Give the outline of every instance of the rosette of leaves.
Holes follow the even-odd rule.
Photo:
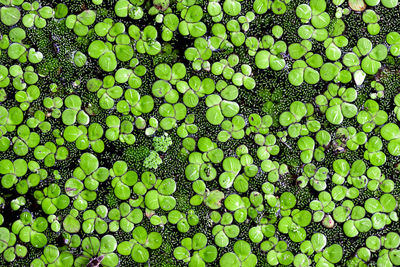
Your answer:
[[[78,95],[71,95],[67,97],[66,97],[64,101],[64,102],[66,109],[63,111],[62,116],[62,120],[65,125],[73,125],[76,121],[80,124],[86,125],[89,123],[90,119],[88,114],[83,110],[81,110],[82,105],[82,101]]]
[[[181,138],[185,138],[189,135],[193,135],[197,133],[198,129],[197,125],[193,122],[195,122],[195,114],[188,114],[185,119],[185,120],[177,129],[177,135]]]
[[[310,1],[309,5],[305,4],[302,4],[296,7],[296,14],[299,19],[300,19],[302,23],[308,23],[311,19],[311,23],[315,28],[319,29],[324,28],[328,26],[330,22],[330,18],[329,13],[325,12],[326,8],[326,1],[324,0],[321,1],[317,0],[314,0]]]
[[[235,238],[239,235],[240,229],[237,225],[233,224],[232,225],[233,219],[233,217],[231,213],[225,213],[221,216],[220,212],[214,211],[210,214],[210,216],[213,222],[214,223],[218,224],[213,227],[212,232],[213,236],[215,236],[215,240],[214,238],[215,244],[219,247],[225,247],[229,245],[230,238],[231,239]]]
[[[20,244],[16,244],[16,238],[15,234],[9,231],[10,230],[4,227],[1,227],[0,230],[0,254],[2,254],[3,258],[6,262],[13,262],[16,258],[16,257],[20,258],[24,258],[27,254],[28,250],[25,246]]]
[[[230,117],[234,117],[239,111],[239,105],[235,102],[223,99],[221,96],[214,94],[210,95],[206,98],[206,104],[208,108],[206,113],[206,117],[209,122],[214,125],[220,125],[226,116],[228,118]]]
[[[213,21],[215,22],[219,22],[222,20],[223,16],[224,12],[223,14],[222,8],[219,2],[215,0],[212,0],[211,2],[210,0],[207,6],[207,11],[210,16],[211,16]]]
[[[241,164],[244,168],[245,174],[249,177],[253,177],[257,174],[258,170],[257,166],[254,163],[253,157],[249,154],[249,152],[248,148],[244,145],[241,145],[237,147],[236,151],[236,155],[240,157],[240,160]]]
[[[226,157],[222,163],[223,168],[224,172],[220,174],[219,179],[219,183],[221,187],[226,189],[231,187],[234,183],[238,175],[242,168],[240,161],[240,160],[234,157]]]
[[[125,100],[120,100],[117,104],[117,111],[125,115],[128,115],[130,111],[133,115],[138,116],[142,115],[142,113],[149,113],[153,110],[154,106],[154,102],[153,98],[149,95],[147,95],[141,96],[139,92],[137,90],[133,89],[129,89],[125,91],[124,96]]]
[[[104,235],[100,240],[96,237],[90,236],[92,237],[87,237],[82,240],[82,244],[81,246],[83,250],[82,255],[81,255],[75,259],[74,264],[76,266],[87,266],[92,258],[96,258],[101,257],[101,265],[107,267],[113,267],[118,265],[119,259],[118,255],[114,252],[117,248],[117,242],[114,236],[110,235]]]
[[[232,157],[225,158],[222,165],[224,172],[220,174],[219,179],[220,186],[226,189],[231,187],[233,185],[237,192],[246,192],[248,189],[248,184],[249,178],[253,177],[257,174],[258,170],[257,166],[253,164],[253,158],[247,153],[242,154],[238,153],[239,159]],[[242,165],[244,169],[244,174],[238,174],[242,169]]]
[[[294,256],[291,252],[287,250],[288,246],[286,242],[281,240],[280,242],[276,237],[270,237],[270,238],[262,243],[260,247],[262,251],[268,251],[267,256],[267,261],[271,266],[275,266],[281,264],[285,266],[289,265],[293,262],[294,258]]]
[[[161,50],[161,44],[157,41],[158,33],[157,29],[153,26],[151,25],[147,25],[141,32],[140,29],[135,25],[131,25],[129,28],[129,35],[136,40],[136,42],[135,46],[137,51],[142,54],[147,54],[153,56],[158,54]]]
[[[49,245],[44,248],[42,255],[38,258],[34,259],[31,263],[31,266],[47,266],[56,265],[54,266],[61,265],[67,267],[72,267],[74,263],[74,257],[70,252],[66,251],[61,251],[54,245]]]
[[[35,148],[34,153],[35,158],[39,160],[43,160],[46,167],[51,167],[55,165],[56,164],[56,160],[59,161],[66,160],[69,154],[68,150],[65,146],[61,146],[57,147],[57,145],[52,142],[46,142],[45,145],[40,145]]]
[[[104,220],[107,216],[108,210],[104,205],[101,205],[96,208],[96,212],[95,210],[87,210],[83,213],[82,218],[83,220],[82,225],[82,229],[84,233],[89,234],[93,233],[95,231],[99,234],[104,234],[107,232],[108,228],[108,223]]]
[[[364,131],[357,132],[357,129],[351,126],[350,126],[346,128],[342,127],[337,129],[336,133],[336,137],[337,139],[335,141],[338,147],[336,148],[339,152],[344,151],[346,147],[351,150],[353,151],[357,150],[360,146],[365,144],[368,140],[367,136]]]
[[[256,53],[256,51],[248,54],[255,54],[255,62],[256,66],[260,69],[265,69],[270,68],[276,71],[282,70],[286,66],[286,62],[284,58],[283,59],[281,54],[286,53],[287,49],[286,43],[280,40],[276,42],[273,37],[269,35],[265,35],[262,40],[260,44],[260,48],[269,49],[270,50],[261,50]],[[245,40],[247,45],[252,45],[252,44],[249,39]],[[256,40],[254,40],[254,45],[256,44]]]
[[[88,153],[84,153],[80,158],[80,166],[75,169],[73,173],[73,178],[68,179],[65,184],[65,191],[68,196],[74,198],[74,207],[79,210],[85,210],[88,205],[88,201],[93,201],[96,199],[97,195],[96,191],[100,183],[105,181],[109,176],[109,171],[103,167],[99,167],[99,163],[97,158],[95,155]]]
[[[101,139],[103,135],[104,131],[101,125],[97,123],[91,123],[87,129],[84,125],[77,126],[69,126],[64,129],[63,135],[66,141],[71,142],[75,142],[76,147],[80,150],[84,150],[89,148],[89,145],[96,153],[101,153],[104,149],[104,143],[102,139]]]
[[[39,163],[35,161],[29,161],[27,166],[30,172],[27,178],[22,178],[26,176],[24,175],[19,178],[17,183],[16,184],[16,189],[18,193],[22,195],[27,193],[29,189],[30,188],[38,186],[42,180],[46,179],[48,175],[48,173],[45,169],[41,168],[40,167]],[[21,164],[16,167],[20,168],[24,168]]]
[[[148,233],[144,227],[138,225],[132,232],[132,237],[134,238],[129,241],[124,241],[118,244],[117,250],[119,254],[127,256],[127,255],[131,255],[132,259],[136,262],[141,263],[145,263],[149,258],[150,254],[148,249],[154,250],[159,248],[162,243],[162,237],[160,233],[154,232]]]
[[[47,220],[43,217],[38,217],[34,219],[31,213],[27,212],[22,212],[20,215],[20,219],[16,220],[12,225],[12,232],[16,235],[18,235],[20,240],[25,243],[29,242],[36,248],[42,248],[47,244],[48,240],[46,236],[43,232],[47,229],[48,225]]]
[[[77,15],[69,15],[66,19],[66,27],[70,29],[73,29],[74,33],[79,36],[85,36],[87,35],[89,31],[89,27],[87,27],[91,25],[95,22],[96,16],[96,12],[88,9],[84,11]]]
[[[10,132],[14,131],[17,125],[21,124],[24,118],[24,115],[22,111],[19,107],[12,107],[8,110],[2,106],[0,106],[0,127],[2,128],[2,132],[6,132],[6,131]]]
[[[183,94],[183,102],[187,107],[191,108],[196,107],[198,103],[200,98],[213,93],[215,89],[215,83],[211,78],[206,78],[202,80],[197,76],[193,76],[189,79],[189,83],[183,81],[179,81],[176,85],[178,91]]]
[[[193,226],[197,225],[199,221],[199,217],[195,214],[194,210],[189,210],[187,215],[177,210],[173,210],[168,213],[168,222],[172,224],[176,225],[177,228],[179,232],[184,233],[188,232],[191,226]]]
[[[172,85],[177,85],[181,79],[185,77],[186,73],[186,69],[183,63],[175,63],[171,68],[167,63],[163,63],[156,66],[154,70],[155,75],[161,80],[156,81],[152,86],[152,92],[154,96],[159,97],[164,97],[167,102],[173,104],[177,102],[179,98],[179,94],[177,90],[173,89]],[[184,81],[183,85],[186,83]]]
[[[10,205],[12,210],[18,210],[22,207],[26,205],[26,201],[25,197],[21,196],[19,197],[18,197],[12,200],[11,201]]]
[[[247,218],[247,210],[250,205],[250,203],[246,204],[242,197],[241,197],[237,194],[231,194],[225,198],[224,203],[225,208],[231,212],[233,212],[235,220],[239,223],[240,223],[244,222]]]
[[[382,140],[378,137],[376,136],[372,136],[367,142],[365,145],[366,150],[367,149],[364,153],[364,159],[369,160],[372,165],[377,166],[382,166],[386,161],[386,156],[383,151],[381,151],[383,144]]]
[[[308,136],[304,136],[299,139],[297,143],[298,147],[302,152],[301,151],[300,157],[301,161],[306,164],[311,162],[313,158],[314,157],[317,161],[321,161],[323,158],[318,157],[317,150],[315,150],[315,140]]]
[[[34,85],[38,82],[39,78],[38,74],[36,74],[33,66],[28,66],[23,70],[20,65],[14,65],[9,68],[10,75],[14,78],[13,79],[12,83],[14,88],[19,91],[25,90],[28,86]]]
[[[290,111],[286,111],[281,114],[279,118],[279,122],[282,126],[286,127],[294,123],[299,122],[301,121],[303,117],[307,115],[307,108],[305,104],[299,101],[295,101],[291,103],[290,107]]]
[[[274,156],[278,155],[280,151],[279,147],[276,143],[276,137],[272,134],[268,134],[265,136],[261,134],[256,134],[254,137],[254,141],[257,145],[261,146],[257,149],[257,157],[261,160],[265,161],[269,159],[271,155]]]
[[[62,113],[60,109],[61,109],[63,105],[63,100],[59,97],[50,98],[52,97],[45,97],[43,101],[43,106],[48,109],[49,113],[51,112],[51,115],[52,117],[57,119],[57,118],[61,117]]]
[[[380,19],[380,17],[375,11],[371,9],[364,10],[362,18],[365,23],[367,23],[367,30],[370,35],[377,35],[380,31],[380,26],[378,23]]]
[[[163,103],[159,108],[159,113],[163,118],[160,123],[161,128],[165,130],[169,130],[177,126],[177,121],[183,120],[186,116],[187,110],[185,105],[181,103],[177,103],[173,105],[172,105],[168,103]]]
[[[162,26],[162,31],[161,36],[163,40],[167,42],[172,40],[172,39],[174,36],[175,31],[178,29],[179,24],[179,20],[178,16],[172,13],[169,13],[164,16],[163,15],[162,21],[163,25]]]
[[[267,181],[266,182],[262,184],[262,190],[264,194],[264,198],[267,202],[268,206],[267,205],[268,209],[271,208],[277,212],[279,208],[280,205],[279,198],[276,197],[276,193],[278,192],[278,188],[273,184]]]
[[[328,169],[324,167],[317,168],[314,164],[309,163],[304,166],[303,169],[302,175],[297,178],[297,182],[300,187],[303,188],[309,183],[316,191],[322,191],[326,189],[327,185],[326,181],[328,177]]]
[[[220,259],[220,266],[233,266],[237,267],[241,266],[246,267],[255,267],[257,264],[257,259],[256,255],[251,253],[251,247],[249,243],[243,240],[240,240],[236,241],[233,247],[233,252],[228,252],[222,255]]]
[[[300,136],[305,136],[309,135],[310,131],[308,130],[307,125],[305,125],[297,122],[290,125],[289,126],[287,131],[290,137],[295,138]],[[308,119],[311,117],[307,118]]]
[[[310,209],[314,211],[313,216],[313,221],[316,222],[322,222],[323,225],[328,228],[332,228],[334,226],[334,222],[330,214],[335,208],[335,202],[333,201],[331,196],[329,192],[323,191],[321,192],[320,192],[318,196],[318,200],[314,200],[310,202]]]
[[[383,84],[379,82],[375,81],[372,81],[371,83],[371,87],[375,89],[376,92],[372,92],[370,95],[371,100],[372,99],[383,98],[385,93],[385,88]]]
[[[132,122],[125,120],[121,123],[120,119],[117,116],[111,115],[106,118],[106,123],[108,127],[108,128],[105,133],[105,136],[108,140],[113,141],[118,140],[123,143],[125,143],[129,145],[131,145],[135,143],[136,139],[135,135],[132,133],[134,129]]]
[[[61,188],[57,184],[53,183],[43,189],[43,193],[42,191],[35,191],[34,195],[37,200],[38,204],[41,204],[42,208],[43,211],[47,214],[54,214],[58,211],[56,210],[61,210],[66,208],[70,205],[70,200],[68,196],[64,194],[61,194]]]
[[[109,18],[105,18],[103,21],[96,23],[95,27],[94,28],[96,34],[101,37],[104,37],[111,42],[114,42],[117,36],[125,32],[125,26],[122,22],[117,22],[115,23],[113,19]]]
[[[88,48],[88,52],[89,56],[93,58],[98,59],[98,62],[102,70],[109,72],[114,71],[117,66],[117,60],[115,55],[113,51],[112,50],[112,46],[110,42],[105,43],[100,40],[96,40],[92,42],[91,43]]]
[[[210,64],[208,60],[209,60],[212,55],[212,51],[210,47],[209,43],[207,39],[203,37],[199,37],[194,40],[194,47],[190,47],[185,50],[185,58],[190,61],[192,62],[192,66],[194,70],[200,71],[202,68],[209,71],[210,67]]]
[[[126,233],[130,233],[134,229],[135,225],[139,224],[143,219],[143,211],[139,208],[132,208],[138,204],[136,203],[131,203],[136,205],[131,206],[129,203],[124,202],[119,205],[119,208],[111,209],[108,213],[108,219],[112,220],[109,224],[109,228],[112,232],[116,232],[120,229]],[[140,203],[137,200],[136,202]],[[140,201],[140,197],[138,200]]]
[[[372,42],[366,38],[360,38],[357,43],[357,46],[353,48],[353,51],[359,58],[364,57],[361,62],[361,67],[363,71],[367,74],[371,75],[375,75],[381,67],[380,61],[384,60],[387,56],[388,50],[386,46],[382,44],[379,44],[373,48]]]
[[[393,191],[395,186],[393,180],[389,179],[385,175],[379,167],[374,166],[369,168],[368,169],[366,174],[369,179],[367,187],[369,191],[376,191],[378,188],[385,193],[389,193]]]
[[[113,76],[109,75],[104,78],[102,83],[100,80],[94,79],[90,80],[87,84],[87,86],[90,92],[97,92],[97,96],[99,99],[99,103],[100,107],[106,110],[113,108],[115,104],[115,101],[120,98],[123,94],[123,89],[119,86],[115,85],[115,80]]]
[[[241,66],[241,72],[236,72],[232,77],[232,81],[234,85],[239,86],[243,86],[247,89],[250,90],[254,89],[256,84],[255,80],[251,77],[252,75],[252,70],[249,64],[244,64],[242,65]]]
[[[55,16],[55,12],[50,6],[46,6],[40,7],[39,2],[27,3],[29,2],[25,2],[21,5],[24,10],[29,12],[30,13],[24,15],[22,19],[22,23],[23,23],[25,27],[30,28],[34,26],[38,28],[44,28],[47,24],[46,19],[51,19]]]
[[[26,35],[25,31],[20,28],[15,28],[17,29],[21,29],[13,32],[10,31],[10,39],[12,42],[7,44],[7,46],[5,45],[7,49],[7,54],[9,58],[13,60],[17,60],[22,63],[25,63],[28,59],[28,50],[30,46],[26,44],[23,43],[23,41],[26,37]],[[26,85],[23,80],[18,83],[17,81],[15,85],[13,86],[15,87],[23,83],[26,87]],[[10,66],[10,74],[15,77],[17,76],[17,73],[13,72]],[[21,67],[17,65],[13,65],[15,69],[21,69]],[[33,69],[33,67],[29,65],[29,69]],[[18,72],[18,76],[21,75]],[[14,81],[16,80],[14,77]],[[40,55],[39,53],[38,56]]]
[[[304,65],[304,62],[300,59],[304,56],[309,52],[311,51],[312,47],[312,43],[308,40],[303,40],[299,43],[294,43],[289,45],[288,50],[290,57],[295,60],[299,60],[299,63],[296,63],[300,66]],[[316,65],[321,64],[321,60],[323,59],[317,56],[314,56],[313,60],[310,61],[316,61]],[[302,74],[297,71],[292,74],[294,77],[298,76],[294,74]]]
[[[119,27],[121,28],[120,32],[115,32],[114,34],[114,25],[110,30],[110,31],[109,35],[116,34],[116,37],[111,37],[115,39],[116,45],[114,45],[114,48],[117,59],[123,62],[126,62],[132,59],[134,55],[134,49],[131,45],[131,40],[129,35],[125,33],[119,33],[122,32],[122,29],[125,30],[125,27]],[[136,74],[140,74],[138,71],[139,69],[135,70]],[[115,24],[118,25],[120,24]]]
[[[181,260],[185,262],[188,262],[189,266],[204,266],[208,263],[212,263],[217,257],[218,252],[215,246],[211,245],[207,245],[207,237],[202,233],[196,233],[193,238],[187,237],[189,238],[184,238],[181,242],[181,246],[174,249],[173,255],[177,260]],[[191,253],[192,249],[194,251]]]
[[[269,219],[264,216],[263,215],[257,223],[257,226],[250,228],[249,232],[249,236],[250,240],[254,243],[259,243],[265,238],[263,237],[269,238],[273,237],[275,234],[276,230],[274,225],[272,224],[276,222],[277,218],[273,218]],[[266,243],[268,243],[268,240],[265,241],[261,243],[261,248],[265,248]],[[260,194],[256,196],[261,199],[262,197],[261,193]],[[251,215],[250,211],[248,215]],[[262,204],[259,206],[263,206]]]
[[[24,124],[18,127],[17,132],[17,136],[12,139],[14,153],[19,156],[24,156],[28,153],[30,148],[34,148],[39,144],[40,140],[40,136],[35,132],[31,132],[28,126]]]
[[[333,38],[329,38],[324,41],[325,53],[327,58],[332,61],[338,61],[342,56],[341,48],[345,47],[348,43],[348,39],[344,36],[338,36]]]
[[[237,47],[241,46],[245,43],[246,39],[246,38],[245,34],[241,31],[241,27],[238,21],[234,19],[230,20],[226,23],[226,28],[229,32],[230,40],[233,45]],[[250,46],[251,46],[254,41],[254,45],[258,48],[258,41],[257,39],[253,37],[249,37],[250,39],[251,40],[247,41]],[[254,55],[256,51],[248,49],[248,54]]]
[[[51,126],[50,122],[46,121],[46,116],[44,112],[40,110],[37,110],[34,114],[34,116],[27,119],[26,124],[29,128],[34,129],[38,127],[43,133],[46,133],[50,131],[51,130]],[[61,111],[59,114],[60,114],[61,117]]]
[[[110,171],[110,177],[112,177],[112,181],[111,184],[114,189],[114,193],[116,197],[122,200],[128,200],[131,195],[131,189],[136,183],[138,179],[137,173],[131,170],[128,170],[128,164],[124,161],[116,161],[113,165],[112,169]]]
[[[179,27],[178,28],[180,33],[185,36],[190,35],[195,38],[203,36],[206,33],[207,29],[206,25],[202,22],[201,21],[201,20],[203,16],[203,12],[202,8],[198,5],[193,5],[189,7],[182,9],[181,13],[181,17],[183,20],[179,23]]]
[[[368,99],[364,104],[364,109],[359,112],[357,116],[357,120],[362,126],[363,131],[367,133],[372,131],[375,127],[377,125],[379,126],[385,124],[388,119],[388,115],[385,111],[381,110],[379,110],[379,104],[375,101],[371,99]]]
[[[325,235],[319,232],[315,233],[311,236],[310,240],[306,240],[301,243],[300,247],[300,251],[304,254],[308,256],[312,256],[315,252],[317,254],[322,252],[325,247],[326,247],[327,243],[327,239]]]
[[[268,133],[269,133],[269,128],[272,124],[273,121],[271,116],[269,115],[264,115],[262,118],[259,114],[255,113],[252,113],[248,118],[248,122],[249,126],[246,129],[246,135],[250,135],[252,133],[259,133],[264,135]]]
[[[154,185],[154,189],[147,191],[144,201],[147,208],[151,210],[156,210],[160,208],[165,211],[169,211],[173,209],[176,205],[176,200],[172,195],[176,189],[176,183],[172,178],[168,178],[163,180],[158,179]],[[143,174],[141,179],[144,184],[149,183],[145,180],[147,176],[143,177]]]
[[[114,10],[117,16],[120,17],[129,17],[135,20],[141,19],[143,17],[144,13],[143,8],[140,6],[146,1],[140,0],[129,1],[127,0],[118,0],[114,6]]]
[[[28,109],[30,107],[31,103],[38,99],[40,95],[40,91],[38,87],[35,85],[31,85],[25,90],[27,91],[18,91],[15,95],[15,99],[19,104],[20,102],[20,108],[24,111]]]
[[[22,177],[26,174],[28,169],[28,165],[26,161],[23,159],[17,159],[13,161],[11,161],[7,159],[4,159],[0,161],[0,174],[2,175],[1,182],[2,186],[5,188],[12,188],[19,180]]]
[[[286,216],[280,219],[278,225],[278,229],[280,233],[288,234],[290,239],[294,242],[302,242],[306,237],[306,232],[304,228],[311,223],[312,215],[308,210],[302,210],[295,209],[291,212],[291,216]]]
[[[348,69],[353,75],[354,82],[355,82],[357,86],[358,86],[362,85],[366,76],[366,74],[361,68],[360,64],[361,64],[360,60],[359,55],[353,52],[348,52],[350,53],[345,53],[342,60],[343,64],[348,67]]]
[[[382,194],[379,200],[375,198],[370,198],[365,201],[364,206],[365,210],[369,213],[372,214],[371,219],[373,229],[381,229],[387,225],[392,224],[392,219],[396,220],[394,216],[398,216],[393,213],[398,206],[398,203],[395,197],[391,194]]]
[[[392,55],[395,56],[399,56],[400,54],[400,34],[397,32],[393,32],[395,31],[388,33],[386,36],[386,41],[389,45],[390,46],[389,50]]]
[[[315,102],[318,106],[321,111],[325,113],[328,121],[333,124],[338,125],[342,123],[344,118],[350,118],[354,117],[357,113],[358,109],[354,104],[350,104],[357,99],[357,91],[353,88],[347,88],[343,87],[339,88],[337,84],[330,83],[327,90],[324,95],[320,95],[316,97]]]
[[[310,185],[317,191],[323,191],[327,186],[326,181],[328,177],[328,169],[325,167],[321,167],[316,170],[312,177],[310,177]]]
[[[351,207],[341,206],[337,206],[333,212],[333,217],[337,222],[342,223],[344,222],[343,226],[343,230],[346,236],[350,237],[354,237],[360,233],[365,233],[369,231],[372,227],[372,223],[370,219],[365,217],[366,212],[364,208],[360,206]],[[350,220],[348,218],[351,212]]]
[[[249,11],[244,16],[240,16],[238,20],[242,25],[242,30],[245,32],[249,30],[250,28],[250,24],[255,18],[255,14],[253,12]]]
[[[138,89],[142,85],[142,81],[141,77],[146,74],[146,70],[145,66],[141,65],[139,65],[139,61],[135,58],[130,61],[130,67],[134,69],[133,70],[131,69],[121,68],[116,71],[115,76],[115,81],[121,84],[123,84],[128,83],[130,87],[134,89]],[[97,80],[96,83],[100,83]],[[111,77],[110,80],[112,81]]]
[[[356,188],[360,189],[365,187],[366,186],[368,182],[368,178],[364,175],[366,170],[366,164],[361,160],[357,160],[353,162],[353,163],[350,170],[350,176],[348,176],[347,180],[348,184],[352,185]]]
[[[167,216],[163,215],[157,215],[155,211],[146,210],[146,216],[150,219],[150,223],[155,226],[159,226],[163,228],[165,224],[169,223],[168,222]]]
[[[198,206],[202,204],[204,202],[205,205],[209,208],[215,210],[221,208],[222,204],[222,200],[223,200],[225,196],[223,192],[216,190],[210,191],[202,180],[198,180],[194,182],[193,181],[192,188],[193,190],[196,194],[190,198],[190,204],[194,206]]]
[[[232,54],[227,58],[229,59],[222,59],[219,61],[213,63],[211,67],[211,71],[213,74],[218,76],[221,75],[227,80],[231,80],[233,76],[235,73],[234,67],[239,64],[239,59],[238,55],[234,54]],[[226,82],[223,87],[227,86]],[[218,87],[217,85],[217,89],[218,91]]]
[[[189,163],[186,167],[185,170],[185,174],[186,178],[190,181],[194,181],[200,178],[205,181],[211,181],[216,178],[217,172],[212,163],[204,161],[203,156],[205,154],[202,154],[198,152],[192,152],[189,156]]]
[[[158,129],[159,124],[157,119],[153,117],[151,117],[148,122],[150,126],[145,129],[145,135],[148,136],[153,135]],[[140,130],[140,124],[138,120],[136,120],[135,124]],[[186,117],[185,121],[185,123],[188,118],[191,118],[190,114]],[[143,124],[143,129],[145,126],[145,124]]]
[[[298,32],[299,37],[300,37],[305,40],[312,38],[317,41],[322,42],[322,41],[326,41],[329,35],[327,29],[325,28],[314,28],[313,25],[307,24],[303,24],[305,25],[300,26],[297,32]],[[302,13],[304,9],[306,9],[303,5],[298,11],[300,12],[298,13]]]
[[[380,133],[383,138],[387,141],[389,141],[389,143],[387,147],[390,154],[394,156],[399,156],[400,154],[400,130],[399,126],[393,123],[388,123],[382,127]]]

